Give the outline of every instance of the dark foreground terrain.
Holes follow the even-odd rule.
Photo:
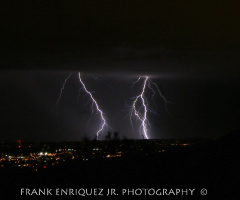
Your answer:
[[[186,148],[175,149],[162,153],[145,156],[139,155],[131,155],[123,157],[104,159],[89,160],[88,162],[83,162],[76,160],[54,167],[40,170],[36,172],[28,169],[9,168],[1,169],[0,174],[1,185],[0,194],[1,199],[8,199],[12,197],[16,199],[87,199],[91,198],[95,199],[99,198],[106,199],[141,199],[223,199],[239,199],[238,193],[239,191],[239,162],[240,164],[239,149],[240,135],[239,131],[235,131],[218,140],[196,145],[190,146]],[[105,192],[105,196],[95,195],[88,196],[78,195],[64,195],[56,196],[55,194],[47,196],[39,195],[25,195],[21,196],[21,188],[39,189],[50,188],[54,191],[58,188],[66,189],[95,188],[103,188]],[[121,193],[123,188],[131,189],[146,188],[163,189],[163,188],[176,190],[176,188],[184,189],[188,188],[195,189],[194,195],[165,195],[142,196],[128,194],[128,196]],[[114,188],[119,195],[117,196],[106,196],[106,192],[108,188]],[[200,195],[201,188],[207,188],[207,195]]]

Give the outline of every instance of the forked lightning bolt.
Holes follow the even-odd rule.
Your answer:
[[[143,133],[143,136],[147,139],[149,139],[148,135],[147,124],[148,123],[147,116],[147,112],[148,110],[146,105],[144,93],[146,88],[147,80],[148,82],[148,77],[146,77],[144,83],[143,88],[141,94],[134,98],[134,99],[131,111],[131,118],[132,116],[133,111],[135,115],[141,122],[141,125],[140,130],[141,128],[141,133]],[[137,111],[136,105],[137,101],[141,101],[142,103],[141,107]],[[143,114],[143,116],[140,112],[141,108],[143,108],[144,109]],[[140,79],[140,78],[134,83],[135,85]]]
[[[92,93],[88,91],[86,87],[81,78],[80,72],[78,73],[79,79],[79,80],[84,90],[90,97],[92,101],[92,107],[91,105],[92,111],[93,113],[93,109],[94,105],[97,111],[100,115],[101,119],[101,124],[99,130],[97,132],[97,139],[99,139],[100,132],[103,132],[103,129],[106,127],[107,128],[111,127],[106,123],[106,119],[104,118],[104,114],[100,108],[99,108],[98,104],[92,95]]]
[[[134,97],[133,103],[131,107],[130,121],[133,128],[132,118],[134,114],[141,123],[140,130],[140,132],[145,139],[149,139],[148,127],[149,128],[151,128],[149,121],[147,117],[148,111],[156,114],[156,112],[149,106],[145,93],[147,89],[147,85],[152,92],[152,99],[156,94],[156,93],[153,87],[151,86],[153,86],[156,88],[157,92],[164,101],[165,103],[165,108],[168,113],[167,107],[167,103],[169,103],[166,99],[162,94],[157,84],[151,81],[147,75],[144,80],[143,86],[141,92],[138,96]],[[139,82],[142,77],[139,77],[137,81],[134,82],[132,87]],[[140,107],[141,108],[137,109],[137,103],[140,102]]]

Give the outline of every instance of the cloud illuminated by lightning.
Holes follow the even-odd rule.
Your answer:
[[[151,81],[151,80],[147,75],[144,80],[143,86],[141,92],[138,96],[134,97],[133,98],[133,103],[131,107],[130,120],[132,127],[133,127],[132,119],[134,114],[141,123],[140,130],[140,132],[145,139],[149,139],[149,136],[148,129],[152,127],[151,126],[147,117],[148,111],[153,113],[157,114],[149,105],[148,101],[146,97],[146,93],[147,87],[152,91],[152,99],[153,99],[157,92],[164,101],[165,103],[165,108],[168,113],[169,113],[167,109],[167,103],[169,103],[166,99],[162,94],[157,84]],[[133,83],[132,87],[133,89],[134,85],[138,83],[142,77],[139,77],[138,80],[137,80]],[[137,109],[137,103],[140,103],[140,108]],[[155,87],[156,91],[154,89]]]
[[[92,107],[91,105],[92,110],[92,114],[94,111],[94,107],[95,107],[97,111],[100,115],[101,119],[101,124],[99,129],[96,134],[97,138],[98,140],[99,138],[100,132],[104,132],[103,131],[105,127],[107,128],[111,127],[106,123],[106,120],[104,116],[104,114],[101,109],[100,109],[98,104],[97,102],[92,95],[92,93],[88,91],[86,87],[81,78],[80,72],[78,73],[79,79],[79,80],[84,90],[90,97],[92,101]]]

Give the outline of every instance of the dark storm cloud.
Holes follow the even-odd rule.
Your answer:
[[[52,56],[48,56],[40,58],[36,55],[29,58],[23,56],[20,60],[23,58],[24,62],[13,63],[12,59],[8,61],[8,65],[17,67],[23,66],[25,70],[31,69],[40,70],[63,71],[81,71],[86,73],[104,76],[114,76],[122,78],[132,78],[140,76],[145,76],[158,77],[164,79],[184,78],[201,79],[226,79],[239,78],[240,74],[240,70],[239,65],[240,65],[239,52],[235,50],[234,51],[210,50],[202,51],[204,50],[193,50],[189,49],[169,50],[161,48],[146,48],[142,49],[134,48],[113,48],[109,49],[96,49],[87,56],[83,56],[80,54]]]
[[[111,1],[53,1],[49,2],[40,0],[29,3],[25,3],[18,1],[5,1],[1,7],[1,38],[0,42],[2,51],[1,66],[6,69],[47,70],[74,70],[95,73],[124,72],[132,74],[154,74],[174,77],[183,76],[215,76],[220,77],[225,76],[229,77],[236,76],[240,72],[236,69],[239,64],[238,56],[240,47],[239,10],[240,6],[238,2],[186,1]]]
[[[121,78],[126,77],[130,78],[138,76],[143,76],[147,75],[152,77],[156,77],[164,79],[184,78],[201,79],[224,79],[239,78],[240,74],[240,68],[239,70],[240,61],[238,52],[207,51],[193,51],[187,50],[171,51],[158,48],[146,49],[115,48],[101,56],[93,58],[89,63],[85,62],[86,68],[83,64],[79,66],[73,66],[77,69],[93,73],[99,73],[102,75],[121,76]]]

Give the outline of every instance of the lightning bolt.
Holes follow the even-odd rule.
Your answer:
[[[80,71],[78,74],[80,83],[81,83],[83,89],[90,97],[92,101],[91,110],[92,108],[92,114],[94,111],[94,107],[95,107],[97,111],[100,115],[101,119],[101,122],[100,127],[96,134],[97,138],[98,140],[99,138],[100,132],[103,132],[103,130],[105,127],[110,128],[108,127],[112,128],[106,123],[106,120],[104,116],[104,114],[101,109],[100,109],[98,104],[96,100],[94,98],[91,92],[88,91],[84,83],[81,78]]]
[[[60,101],[61,98],[64,92],[65,86],[68,80],[72,74],[72,71],[68,76],[64,81],[64,82],[60,91],[59,97],[56,104],[56,115],[58,120],[58,111],[59,113],[58,109]]]
[[[167,103],[169,103],[166,98],[162,95],[161,91],[156,83],[155,83],[147,76],[145,76],[143,86],[141,92],[138,96],[131,98],[134,100],[133,101],[130,112],[130,121],[133,129],[133,124],[132,119],[134,115],[135,115],[137,119],[141,122],[140,131],[140,132],[145,139],[149,139],[149,136],[148,129],[152,127],[151,126],[147,117],[148,111],[152,113],[157,114],[149,105],[148,101],[145,94],[148,87],[152,92],[152,98],[153,100],[156,93],[158,93],[165,103],[165,108],[168,113],[169,113],[167,109]],[[142,77],[139,77],[138,80],[137,80],[133,83],[132,88],[139,82]],[[137,109],[137,103],[140,103],[140,108]]]
[[[149,85],[151,88],[151,84],[154,85],[157,90],[158,93],[163,100],[164,100],[165,104],[165,109],[170,116],[172,115],[170,114],[167,107],[168,103],[172,103],[173,105],[173,102],[169,102],[162,94],[161,90],[159,89],[158,85],[150,80],[148,81],[150,82]],[[152,88],[153,94],[152,98],[155,94],[156,94]]]
[[[142,91],[141,94],[134,98],[133,104],[132,106],[130,120],[131,118],[132,119],[133,112],[137,118],[141,121],[141,127],[140,125],[141,133],[143,133],[145,138],[148,139],[149,139],[148,135],[147,122],[147,112],[148,110],[146,105],[144,93],[145,93],[146,86],[148,79],[148,77],[145,77],[145,78]],[[137,110],[136,105],[136,103],[139,101],[141,101],[142,105],[140,108],[140,109]],[[140,111],[143,107],[144,111],[143,116],[140,112]],[[134,83],[135,84],[139,81],[141,77]],[[131,124],[132,124],[132,120],[131,120]]]

